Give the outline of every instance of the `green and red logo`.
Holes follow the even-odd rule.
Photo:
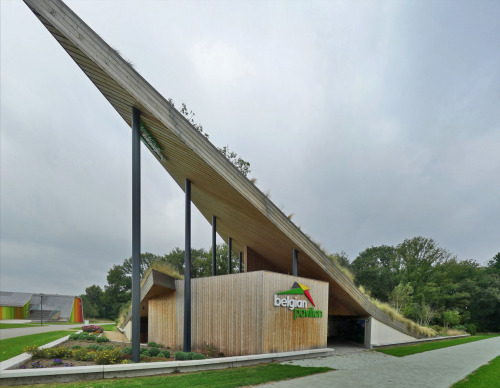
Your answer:
[[[304,285],[297,282],[295,282],[290,290],[276,293],[279,295],[305,295],[307,298],[312,304],[315,308],[315,304],[309,292],[310,288]]]
[[[300,283],[295,282],[290,290],[276,293],[274,296],[274,307],[285,307],[294,311],[294,321],[297,317],[302,318],[308,317],[311,318],[322,318],[322,311],[314,309],[316,306],[310,293],[310,288]],[[311,303],[314,307],[308,307],[307,300],[297,298],[300,295],[304,295]],[[277,295],[287,295],[283,298]]]

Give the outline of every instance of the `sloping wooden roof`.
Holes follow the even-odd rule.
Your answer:
[[[299,250],[299,275],[330,282],[330,313],[358,316],[371,316],[407,334],[407,328],[399,322],[394,322],[383,312],[373,305],[367,297],[359,291],[348,276],[330,259],[267,197],[229,161],[174,108],[136,71],[115,51],[60,0],[24,0],[43,24],[127,123],[131,125],[132,106],[141,110],[141,120],[161,149],[161,153],[153,152],[159,162],[183,190],[186,177],[192,181],[192,202],[210,223],[212,215],[217,216],[217,227],[219,235],[225,240],[232,236],[234,252],[243,251],[245,244],[283,273],[292,273],[292,252],[294,248]]]

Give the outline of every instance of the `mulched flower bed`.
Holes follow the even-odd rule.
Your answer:
[[[44,358],[37,358],[35,357],[18,367],[20,369],[47,368],[54,368],[97,365],[97,363],[93,361],[80,361],[68,358],[56,358],[52,359]],[[86,348],[94,342],[75,340],[68,340],[56,346],[58,347],[71,348],[77,345],[82,348]],[[174,361],[174,351],[173,351],[170,358],[158,357],[141,357],[141,362],[155,362]],[[110,341],[101,345],[106,346],[110,346],[121,351],[126,347],[130,347],[130,343]],[[127,354],[122,354],[122,356],[124,363],[131,359],[131,355]]]

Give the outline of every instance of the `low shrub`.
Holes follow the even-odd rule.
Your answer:
[[[141,357],[151,357],[151,355],[149,351],[150,350],[146,350],[146,351],[141,353]]]
[[[150,347],[154,347],[157,348],[160,346],[155,342],[148,342],[148,346]]]
[[[95,341],[99,338],[101,338],[96,336],[96,335],[91,334],[91,335],[86,336],[85,340],[88,341]]]
[[[37,352],[39,349],[40,348],[36,345],[29,345],[23,349],[23,351],[29,353],[29,354],[33,354]]]
[[[473,336],[476,335],[476,325],[474,323],[470,323],[466,325],[466,330],[469,334]]]
[[[128,346],[122,349],[122,353],[127,354],[131,354],[132,352],[132,347],[130,346]]]
[[[211,358],[215,357],[217,353],[217,350],[214,344],[206,342],[204,348],[206,354]]]
[[[72,358],[78,361],[92,361],[96,352],[90,349],[86,348],[79,348],[81,349],[77,349],[73,350],[72,354]]]
[[[75,349],[79,349],[82,347],[79,345],[75,345],[71,346],[72,351],[73,350]]]
[[[83,327],[81,328],[83,332],[94,333],[101,333],[104,331],[103,327],[94,325],[89,325],[85,326],[81,326]]]
[[[175,353],[175,360],[180,360],[178,361],[184,360],[188,360],[188,353],[182,352],[183,351],[179,351]]]
[[[204,354],[198,353],[193,353],[192,357],[190,358],[193,360],[202,360],[207,358]]]
[[[98,349],[100,346],[96,344],[92,344],[85,347],[88,349],[93,350],[98,350]]]
[[[60,358],[71,357],[72,355],[72,350],[68,348],[60,347],[54,347],[56,348],[51,348],[43,349],[43,358]]]
[[[103,349],[101,350],[110,350],[114,349],[114,346],[110,345],[104,345],[106,346],[101,346],[99,347]]]
[[[108,339],[110,338],[104,337],[97,337],[96,340],[97,343],[102,343],[111,341]]]
[[[151,347],[149,350],[149,354],[153,357],[155,357],[161,352],[159,348],[157,347]]]
[[[74,333],[70,335],[69,334],[69,339],[72,340],[79,340],[80,338],[80,334]]]
[[[122,359],[122,354],[120,350],[118,349],[114,349],[110,350],[104,350],[95,354],[94,361],[99,365],[106,365],[120,363]]]
[[[148,351],[148,349],[144,347],[141,347],[140,350],[140,354],[142,354],[147,351]]]
[[[170,352],[167,350],[165,350],[161,352],[156,356],[159,357],[166,358],[170,358]]]

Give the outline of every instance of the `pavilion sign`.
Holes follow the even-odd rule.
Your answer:
[[[294,320],[297,318],[322,318],[322,311],[314,309],[315,304],[309,292],[310,288],[299,283],[295,282],[290,290],[276,293],[274,297],[274,307],[284,307],[293,311]],[[311,303],[314,307],[308,307],[307,301],[302,299],[298,299],[297,295],[304,295]],[[282,298],[277,295],[285,295],[287,296]]]

